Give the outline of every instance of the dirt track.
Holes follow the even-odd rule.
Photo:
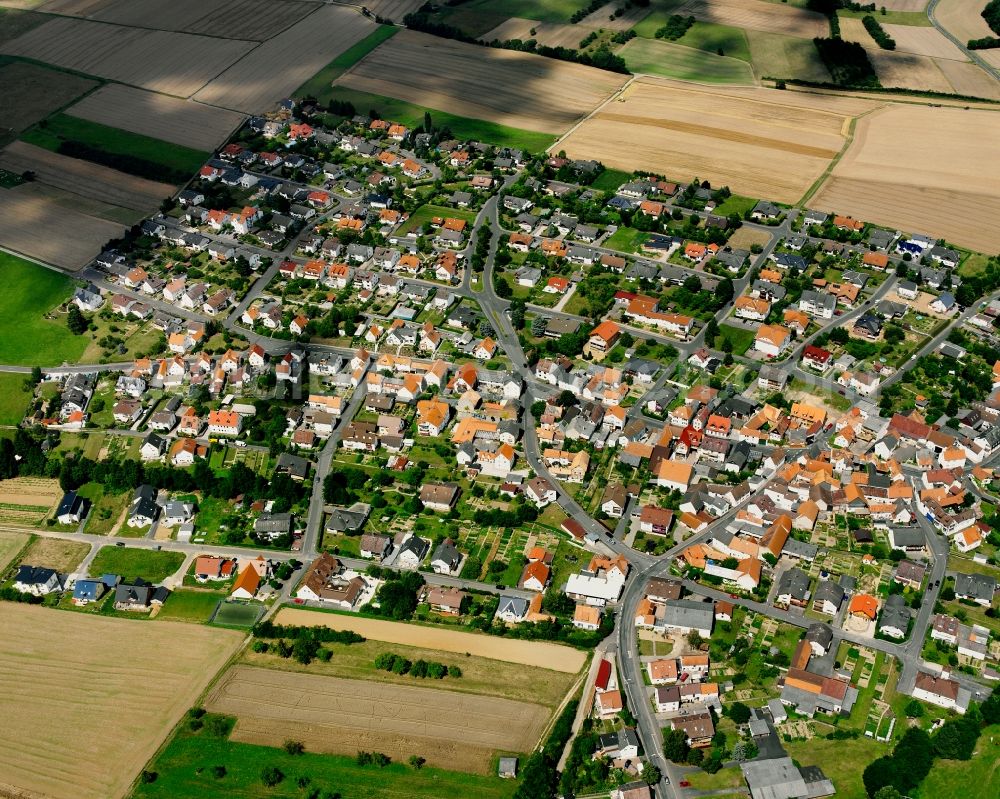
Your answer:
[[[570,673],[579,672],[586,660],[585,653],[566,646],[545,642],[523,641],[404,623],[291,608],[282,608],[275,619],[278,624],[305,626],[327,626],[333,629],[352,630],[370,639],[459,653],[468,653],[483,657]]]

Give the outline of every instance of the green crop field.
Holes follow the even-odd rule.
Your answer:
[[[430,112],[435,128],[447,127],[455,137],[462,139],[476,139],[496,145],[524,149],[535,153],[543,151],[556,141],[557,137],[551,134],[528,131],[481,120],[457,116],[449,113],[416,105],[405,101],[341,87],[335,85],[327,98],[351,102],[359,114],[365,114],[375,109],[380,117],[397,122],[411,128],[422,126],[425,112]]]
[[[464,3],[462,7],[471,11],[479,11],[509,17],[517,17],[555,23],[568,22],[574,13],[589,6],[589,0],[472,0],[472,2]]]
[[[706,51],[714,54],[727,56],[749,62],[751,57],[746,35],[742,28],[735,27],[713,23],[697,21],[688,30],[676,43]]]
[[[378,46],[398,32],[400,28],[387,25],[382,25],[366,37],[339,55],[329,64],[305,83],[294,93],[294,97],[302,97],[311,96],[326,104],[333,95],[332,82]]]
[[[721,56],[691,47],[655,39],[635,38],[625,45],[619,52],[632,72],[656,75],[704,83],[740,84],[747,85],[753,84],[754,78],[752,70],[746,62],[727,56]]]
[[[776,33],[752,30],[746,32],[755,73],[760,77],[791,78],[821,82],[830,81],[830,74],[820,59],[815,46],[811,40],[803,38]]]
[[[211,734],[204,728],[196,734],[182,728],[147,769],[158,775],[153,783],[136,785],[132,799],[264,799],[299,799],[309,794],[298,786],[300,779],[305,778],[308,786],[335,793],[344,799],[415,799],[509,799],[518,785],[516,781],[449,771],[428,767],[417,770],[407,765],[394,763],[384,768],[358,766],[353,758],[309,753],[290,755],[280,749],[233,742]],[[276,767],[284,777],[273,787],[265,787],[261,780],[262,769]],[[224,777],[215,777],[212,770],[216,766],[224,766]]]
[[[219,606],[215,615],[212,619],[213,623],[225,626],[240,627],[249,627],[255,624],[260,615],[263,606],[255,603],[247,604],[236,602],[224,602]]]
[[[22,134],[22,140],[49,150],[81,158],[148,179],[177,183],[184,182],[199,169],[210,153],[201,151],[60,113],[45,120]]]
[[[0,316],[4,321],[4,335],[0,337],[0,364],[31,366],[35,365],[50,366],[59,365],[64,361],[77,362],[88,343],[85,336],[76,336],[69,331],[64,319],[47,319],[43,317],[72,295],[73,287],[72,281],[63,275],[7,253],[0,252],[0,272],[4,280],[4,290],[0,295]]]
[[[177,571],[184,559],[183,553],[124,547],[106,546],[100,549],[91,564],[89,571],[94,574],[119,574],[125,581],[140,578],[148,582],[157,583]]]

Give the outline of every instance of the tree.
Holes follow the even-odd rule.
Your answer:
[[[701,765],[704,760],[704,753],[702,749],[693,748],[689,750],[686,760],[689,765],[697,766]]]
[[[281,770],[274,766],[265,766],[261,773],[261,780],[265,787],[274,787],[280,783],[284,778],[285,776]]]
[[[980,708],[981,714],[985,723],[991,725],[1000,723],[1000,689],[995,689],[988,699],[984,701]]]
[[[227,770],[225,766],[220,764],[221,765],[216,765],[211,768],[211,772],[213,777],[217,779],[221,779],[225,777],[227,773]]]
[[[71,305],[68,312],[67,319],[67,325],[70,331],[75,335],[82,335],[89,328],[89,323],[83,315],[79,308],[75,305]]]
[[[737,701],[728,706],[728,714],[733,721],[737,724],[745,724],[750,720],[751,712],[750,708],[746,704]]]
[[[300,755],[304,753],[305,749],[304,744],[300,741],[293,740],[289,739],[284,742],[283,748],[286,753],[290,755]]]
[[[156,781],[158,777],[158,773],[154,771],[143,770],[141,774],[141,781],[145,784],[150,784]]]
[[[722,304],[728,304],[733,298],[735,289],[731,278],[725,277],[719,283],[715,291],[716,301]]]
[[[686,734],[681,730],[671,729],[664,731],[663,737],[664,743],[664,755],[673,762],[684,763],[687,757],[689,748],[687,741]]]
[[[660,782],[662,775],[660,769],[656,766],[652,764],[646,764],[642,772],[642,776],[647,785],[654,785]]]
[[[873,799],[904,799],[903,795],[893,786],[889,785],[880,789],[874,794]]]
[[[408,760],[409,765],[416,770],[420,770],[426,762],[425,758],[416,755],[412,755]]]
[[[907,717],[912,718],[919,718],[925,716],[925,710],[922,704],[917,699],[911,699],[906,705],[904,711]]]
[[[934,753],[940,758],[959,760],[970,760],[979,736],[979,723],[974,719],[965,717],[948,721],[938,730],[933,739]]]

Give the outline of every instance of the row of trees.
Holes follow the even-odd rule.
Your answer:
[[[407,674],[413,677],[421,678],[442,679],[446,677],[460,678],[462,674],[461,667],[443,664],[439,662],[420,659],[412,662],[403,656],[389,652],[385,652],[378,655],[374,660],[374,665],[376,669],[402,675]]]

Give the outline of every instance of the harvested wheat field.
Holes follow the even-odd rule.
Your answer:
[[[241,641],[242,634],[226,630],[166,621],[151,623],[56,611],[39,607],[6,603],[0,610],[0,672],[6,685],[17,685],[19,690],[0,693],[0,714],[6,720],[0,732],[0,773],[6,783],[56,799],[115,799],[122,796],[162,741]]]
[[[1000,99],[1000,82],[996,81],[982,68],[976,64],[945,59],[939,59],[936,64],[948,80],[957,94],[992,99]]]
[[[92,15],[93,19],[127,25],[247,40],[263,41],[274,36],[317,9],[317,4],[293,0],[217,0],[207,3],[202,0],[172,0],[168,5],[159,0],[115,0]]]
[[[575,158],[597,158],[609,167],[628,170],[645,169],[663,173],[677,180],[703,179],[718,185],[728,185],[737,194],[767,197],[780,202],[795,203],[842,149],[850,119],[877,106],[874,102],[852,98],[792,93],[763,88],[698,88],[674,82],[641,79],[628,86],[621,101],[611,103],[583,123],[555,146]]]
[[[877,47],[877,45],[863,24],[862,20],[857,18],[844,18],[839,21],[842,40],[860,43],[867,48]]]
[[[896,41],[896,52],[911,53],[939,58],[966,61],[966,57],[962,51],[940,31],[932,27],[921,27],[904,25],[884,24],[884,29]]]
[[[933,58],[896,51],[890,51],[874,48],[867,48],[868,55],[882,86],[888,88],[907,88],[949,93],[953,92],[953,88]]]
[[[425,684],[395,685],[234,665],[206,698],[205,707],[211,711],[238,717],[232,738],[258,744],[279,745],[292,734],[312,751],[352,754],[361,749],[383,751],[400,760],[411,754],[426,756],[429,764],[482,773],[488,771],[493,754],[499,751],[529,751],[537,744],[551,711],[535,704],[453,692]],[[446,681],[433,683],[445,687]]]
[[[487,42],[495,40],[504,41],[514,39],[526,40],[535,39],[541,46],[578,48],[581,40],[597,28],[586,27],[583,23],[574,25],[561,23],[540,22],[516,17],[512,17],[481,36],[480,40]]]
[[[97,83],[88,79],[25,62],[13,62],[0,67],[0,129],[5,128],[20,132],[68,104],[74,99],[96,87]]]
[[[472,633],[376,619],[353,615],[333,614],[293,608],[282,608],[275,619],[278,624],[305,626],[325,626],[333,629],[354,631],[370,639],[463,654],[467,652],[477,656],[569,673],[577,673],[586,661],[585,653],[563,645],[546,642],[516,640]]]
[[[986,3],[979,0],[940,0],[934,10],[935,17],[938,23],[960,41],[965,42],[972,39],[991,38],[996,36],[981,15]],[[983,60],[996,67],[1000,67],[1000,49],[985,49],[976,52]]]
[[[203,151],[212,151],[245,119],[242,114],[118,84],[108,84],[71,107],[67,112],[74,116]]]
[[[618,31],[629,30],[640,21],[650,14],[650,3],[644,7],[640,5],[633,6],[611,0],[582,19],[578,24],[592,28],[603,28],[607,30]],[[609,20],[615,10],[622,7],[625,9],[625,14]]]
[[[90,550],[90,545],[83,542],[47,537],[37,537],[21,556],[19,564],[23,564],[46,567],[62,573],[74,573]]]
[[[122,234],[125,226],[60,207],[31,191],[31,184],[24,184],[13,189],[0,192],[0,244],[16,252],[71,270],[76,270],[85,266],[96,256],[107,241]]]
[[[35,9],[46,13],[82,17],[89,17],[115,1],[113,0],[48,0]]]
[[[339,79],[337,84],[358,90],[401,99],[425,107],[523,129],[547,133],[561,133],[609,96],[624,83],[625,77],[614,73],[525,53],[480,47],[411,31],[402,31],[382,44]]]
[[[277,101],[288,96],[336,57],[375,29],[375,24],[356,11],[338,6],[325,6],[277,36],[261,45],[205,86],[194,98],[200,102],[249,113],[257,113],[270,110]]]
[[[45,61],[60,67],[75,70],[177,96],[188,97],[254,47],[254,43],[178,33],[148,30],[67,17],[57,17],[0,47],[3,53]]]
[[[859,120],[854,142],[809,204],[904,230],[925,232],[976,250],[994,252],[1000,249],[1000,230],[994,222],[1000,217],[1000,160],[994,157],[994,142],[1000,140],[1000,112],[910,105],[893,105]],[[900,130],[908,131],[904,146],[900,146]]]
[[[881,0],[878,4],[879,8],[884,7],[889,10],[908,12],[922,12],[928,4],[928,0]]]
[[[27,170],[34,171],[39,181],[84,197],[127,208],[152,212],[164,198],[173,195],[174,186],[130,175],[90,162],[58,154],[49,150],[19,141],[13,143],[0,152],[0,166],[17,174]]]
[[[809,39],[829,35],[829,23],[824,15],[791,6],[758,0],[689,0],[673,12],[685,16],[692,16],[702,21],[742,28],[796,36]]]

